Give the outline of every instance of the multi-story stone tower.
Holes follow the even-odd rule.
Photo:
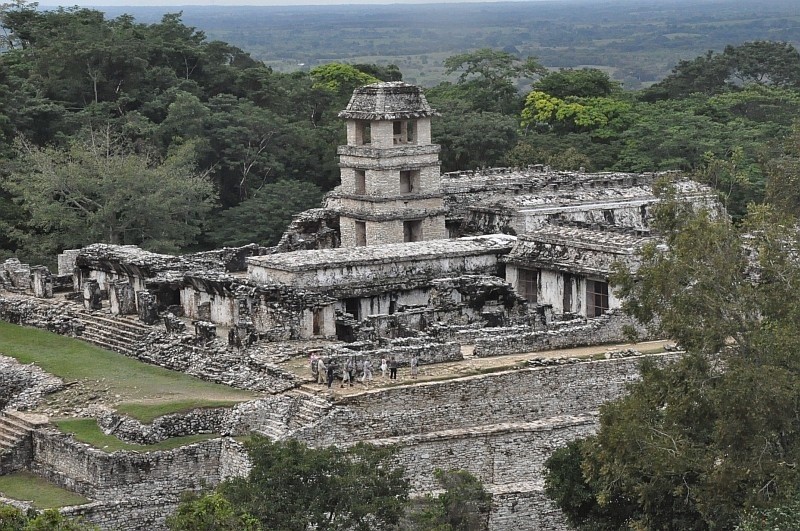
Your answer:
[[[446,238],[444,209],[440,183],[439,145],[431,144],[431,117],[436,114],[418,87],[401,82],[383,82],[369,85],[356,89],[346,109],[338,115],[346,120],[347,144],[338,148],[341,171],[341,187],[330,195],[329,205],[340,212],[341,246],[347,247],[409,242]]]

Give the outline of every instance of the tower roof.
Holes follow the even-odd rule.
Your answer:
[[[396,120],[418,118],[433,116],[437,114],[429,105],[421,89],[417,86],[398,81],[376,83],[357,88],[354,92],[345,110],[341,111],[338,116],[345,119],[366,120]]]

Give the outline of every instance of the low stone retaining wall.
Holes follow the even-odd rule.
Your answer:
[[[502,329],[498,329],[494,335],[475,339],[474,355],[478,357],[487,357],[585,346],[628,341],[624,332],[628,326],[634,328],[642,339],[649,339],[649,333],[629,317],[619,312],[608,312],[602,316],[587,320],[576,320],[565,323],[554,323],[545,330],[522,331],[514,334],[503,334]]]
[[[199,408],[187,412],[165,415],[155,419],[149,424],[144,424],[133,418],[110,411],[97,419],[98,424],[103,431],[124,441],[144,445],[154,444],[170,438],[199,434],[222,433],[224,422],[230,411],[226,408]]]
[[[62,508],[60,512],[70,518],[77,518],[82,522],[98,526],[101,529],[107,529],[117,531],[154,531],[167,529],[166,518],[177,510],[179,503],[175,502],[156,504],[144,504],[137,500],[130,500],[126,501],[111,501],[93,502],[82,505]]]
[[[33,461],[31,471],[62,487],[99,501],[112,501],[136,499],[143,505],[159,505],[168,502],[177,502],[183,491],[215,486],[223,477],[220,472],[223,449],[228,452],[231,445],[242,448],[235,440],[221,438],[204,441],[171,450],[142,453],[130,451],[119,451],[110,454],[91,447],[55,430],[49,429],[38,429],[33,434]]]

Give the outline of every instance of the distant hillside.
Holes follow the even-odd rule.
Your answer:
[[[210,39],[220,39],[242,48],[279,71],[293,71],[332,61],[396,63],[409,81],[430,87],[444,79],[442,58],[471,49],[487,47],[538,56],[547,67],[595,66],[606,70],[632,90],[662,79],[680,59],[690,59],[709,50],[721,51],[725,45],[757,40],[778,40],[800,45],[800,14],[796,0],[650,0],[614,0],[601,3],[581,0],[560,1],[405,5],[362,5],[257,7],[245,6],[117,7],[100,8],[111,17],[128,12],[142,22],[157,22],[164,12],[183,11],[183,22],[206,32]]]

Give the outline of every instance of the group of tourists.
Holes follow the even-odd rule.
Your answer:
[[[310,356],[310,368],[313,379],[317,383],[331,388],[338,372],[342,375],[340,387],[352,386],[360,372],[360,384],[366,385],[373,380],[373,368],[372,361],[368,358],[357,362],[353,356],[345,359],[343,363],[335,358],[324,358],[314,351]],[[382,379],[386,379],[388,370],[390,380],[397,380],[399,363],[393,355],[390,359],[382,358],[379,366]],[[413,354],[409,363],[412,379],[416,379],[419,372],[419,359],[417,355]]]

